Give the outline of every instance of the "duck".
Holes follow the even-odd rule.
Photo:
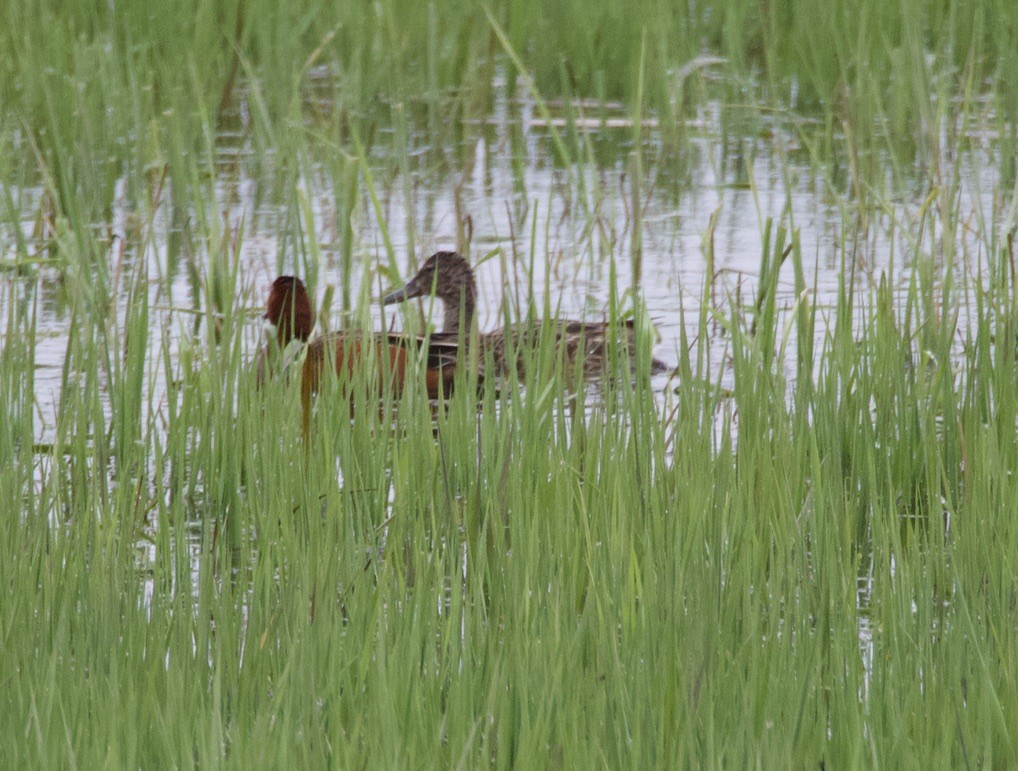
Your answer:
[[[496,376],[506,377],[513,371],[521,378],[525,375],[526,349],[535,347],[544,331],[550,326],[565,365],[581,367],[585,378],[592,379],[605,375],[609,367],[608,344],[613,325],[610,321],[583,321],[555,319],[511,324],[500,329],[477,335],[482,356],[491,354]],[[390,305],[431,294],[442,303],[444,315],[441,332],[431,336],[431,340],[454,341],[460,337],[461,323],[470,331],[476,317],[477,287],[473,269],[463,256],[453,251],[438,251],[426,260],[415,275],[405,285],[386,294],[382,299],[382,305]],[[633,319],[618,321],[613,327],[624,335],[622,343],[629,352],[635,351],[635,331]],[[666,363],[652,357],[650,363],[651,374],[657,374],[672,371]],[[631,366],[635,368],[635,359],[631,359]]]
[[[387,391],[398,399],[408,387],[408,378],[414,370],[412,359],[426,345],[425,389],[429,399],[441,399],[451,393],[458,359],[456,343],[446,340],[432,341],[404,334],[351,331],[333,332],[311,339],[315,323],[314,309],[304,282],[297,276],[283,275],[276,278],[271,285],[264,318],[275,330],[276,351],[264,350],[258,364],[258,379],[261,384],[272,372],[273,364],[296,343],[302,352],[301,377],[301,393],[304,433],[309,433],[311,401],[320,388],[327,361],[331,361],[341,385],[344,389],[359,367],[374,366],[378,373],[378,392],[380,397]]]

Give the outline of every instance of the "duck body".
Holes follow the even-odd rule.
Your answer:
[[[295,342],[303,346],[301,369],[301,397],[304,416],[304,428],[307,433],[312,398],[321,389],[323,377],[329,368],[335,371],[342,393],[352,401],[353,394],[349,387],[358,372],[377,373],[376,387],[379,397],[389,393],[397,399],[408,386],[408,379],[414,370],[412,358],[421,354],[421,348],[426,346],[425,388],[430,399],[436,399],[451,393],[457,360],[457,346],[449,341],[428,341],[410,336],[390,333],[350,332],[334,332],[311,339],[314,326],[314,310],[305,286],[300,279],[292,276],[280,276],[272,284],[264,318],[275,327],[277,353],[285,351]],[[259,358],[258,377],[260,383],[271,374],[273,361],[279,358],[266,349]]]
[[[537,348],[543,334],[552,334],[565,364],[582,368],[585,377],[594,378],[604,375],[609,365],[609,338],[613,330],[623,338],[618,342],[630,352],[635,350],[635,328],[632,318],[618,322],[560,320],[556,319],[514,323],[494,331],[477,335],[482,356],[490,355],[497,375],[502,377],[514,372],[523,377],[527,351]],[[456,252],[441,251],[432,255],[405,286],[389,293],[383,299],[383,304],[392,304],[423,296],[432,295],[442,302],[444,310],[443,330],[430,338],[443,343],[458,340],[461,323],[470,329],[476,315],[476,279],[468,262]],[[651,357],[651,373],[669,372],[670,367]]]
[[[430,399],[438,399],[451,393],[455,372],[457,347],[450,341],[425,341],[419,338],[394,334],[366,334],[345,332],[321,336],[308,343],[302,370],[302,393],[314,394],[318,392],[323,374],[331,363],[341,384],[348,384],[359,371],[371,369],[379,373],[379,394],[388,389],[396,399],[403,394],[413,367],[411,357],[416,356],[421,347],[427,345],[427,364],[424,374],[426,392]]]

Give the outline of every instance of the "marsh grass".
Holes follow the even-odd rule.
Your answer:
[[[0,62],[3,133],[15,149],[14,163],[41,177],[55,220],[65,219],[77,230],[108,219],[121,180],[132,209],[142,211],[169,178],[177,226],[188,219],[197,180],[210,173],[216,127],[232,132],[263,172],[250,175],[274,198],[288,195],[303,156],[326,162],[356,137],[363,148],[395,148],[394,163],[406,169],[405,149],[415,133],[450,137],[449,147],[462,147],[469,124],[490,114],[501,81],[511,100],[537,93],[539,118],[550,118],[545,102],[554,96],[587,98],[601,105],[618,100],[638,125],[645,114],[658,121],[661,158],[684,156],[687,127],[706,105],[720,101],[737,109],[722,111],[723,131],[752,131],[767,132],[766,115],[776,110],[801,123],[802,140],[825,166],[847,165],[856,194],[883,183],[883,152],[893,150],[902,183],[912,162],[934,164],[950,147],[967,143],[972,121],[999,136],[1001,173],[1013,173],[1016,56],[1008,36],[1016,11],[998,2],[838,2],[821,6],[802,0],[769,3],[764,16],[727,0],[696,6],[642,2],[561,3],[552,8],[532,3],[422,5],[392,0],[370,6],[263,0],[190,0],[154,10],[144,3],[67,2],[10,4],[0,14]],[[583,143],[573,130],[553,133],[560,159],[584,157]],[[645,163],[637,153],[632,174],[639,181]]]
[[[732,2],[670,7],[653,4],[340,4],[196,1],[184,3],[8,3],[0,13],[0,143],[4,222],[3,343],[0,349],[0,565],[2,766],[703,766],[1014,765],[1018,760],[1015,474],[1018,457],[1018,290],[1003,208],[1014,158],[1015,62],[1007,5],[981,3],[769,3],[765,19]],[[355,382],[353,403],[324,387],[305,438],[297,389],[280,378],[256,388],[250,283],[239,256],[266,199],[279,203],[277,271],[296,270],[321,290],[325,248],[339,252],[342,323],[367,327],[374,275],[360,260],[362,223],[377,222],[379,262],[395,277],[398,250],[424,242],[411,215],[396,246],[378,179],[389,174],[413,200],[413,145],[425,125],[431,173],[459,169],[471,119],[488,115],[496,87],[565,124],[548,144],[586,222],[578,240],[610,284],[609,317],[644,313],[639,300],[645,180],[683,172],[687,117],[718,98],[726,138],[772,130],[761,116],[779,109],[842,215],[841,277],[830,305],[822,303],[792,215],[765,222],[757,280],[740,294],[722,288],[710,227],[704,240],[705,280],[688,318],[667,390],[650,388],[643,324],[637,375],[587,385],[563,368],[548,334],[539,339],[522,380],[482,389],[465,368],[448,403],[434,413],[422,390],[380,404]],[[539,208],[516,174],[512,246],[488,253],[519,276],[501,302],[505,321],[558,314],[556,299],[530,300],[550,279],[552,255],[539,249]],[[992,222],[963,218],[957,157],[988,138],[1000,173]],[[58,284],[67,331],[53,410],[39,397],[39,318]],[[883,272],[862,270],[850,249],[882,215],[910,234]],[[619,98],[632,120],[627,153],[605,152],[583,119]],[[623,165],[634,237],[624,238],[602,212],[616,192],[575,167]],[[254,209],[231,221],[228,180],[255,178]],[[169,286],[184,271],[193,307],[170,307]],[[336,210],[323,216],[311,202],[316,184],[328,188]],[[505,136],[517,164],[528,149],[519,127]],[[896,201],[910,183],[922,204],[906,216]],[[616,255],[625,254],[633,284],[619,287]],[[976,255],[958,245],[969,228],[978,230]],[[650,143],[641,119],[660,121]],[[326,104],[304,98],[321,87]]]
[[[453,400],[433,418],[422,390],[393,405],[358,396],[352,404],[323,390],[308,442],[301,438],[299,397],[282,381],[255,389],[242,313],[208,299],[207,316],[221,319],[174,358],[165,335],[147,333],[155,320],[138,267],[120,273],[117,322],[84,301],[73,317],[55,441],[32,452],[32,357],[37,301],[31,281],[8,285],[3,377],[4,508],[18,514],[3,518],[4,644],[8,668],[0,723],[23,740],[5,745],[5,759],[16,764],[288,763],[595,764],[1013,762],[1014,566],[1018,553],[1011,514],[1015,436],[1015,297],[1009,252],[998,247],[973,293],[950,293],[920,270],[894,293],[895,277],[841,295],[820,329],[795,232],[769,227],[758,293],[750,302],[713,303],[705,285],[700,336],[679,361],[679,386],[670,420],[643,378],[604,384],[602,398],[587,399],[583,383],[569,383],[544,338],[521,388],[483,389],[464,371]],[[725,399],[703,347],[713,320],[729,341],[735,388]],[[774,277],[781,259],[791,262],[798,287],[795,304],[778,303]],[[225,267],[223,297],[242,297],[236,268]],[[158,371],[169,385],[162,393],[152,385]]]

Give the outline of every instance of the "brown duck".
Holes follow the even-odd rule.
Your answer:
[[[301,369],[301,394],[305,435],[309,427],[310,403],[313,395],[318,392],[327,360],[331,358],[341,385],[345,385],[359,368],[373,365],[379,374],[378,387],[380,396],[387,390],[397,398],[404,392],[413,369],[411,357],[416,356],[422,345],[427,345],[427,365],[423,372],[427,394],[434,399],[451,392],[457,357],[457,346],[452,342],[439,340],[426,342],[419,338],[391,333],[335,332],[309,340],[314,326],[314,310],[304,283],[298,277],[280,276],[272,284],[264,317],[274,326],[279,351],[283,351],[295,340],[306,344],[306,352]],[[258,366],[259,381],[271,370],[271,356],[264,350]]]
[[[609,322],[556,320],[514,323],[501,329],[478,335],[483,354],[491,354],[497,375],[505,376],[514,369],[522,377],[526,350],[536,346],[544,330],[550,325],[565,364],[569,366],[582,366],[585,378],[604,376],[608,363],[608,338],[613,325]],[[476,281],[472,268],[466,260],[456,252],[441,251],[432,255],[406,285],[384,296],[382,302],[386,305],[432,294],[443,303],[444,321],[441,333],[432,336],[432,340],[451,341],[458,337],[461,321],[469,331],[476,315]],[[621,347],[631,355],[634,350],[635,332],[633,321],[629,319],[615,324],[624,336]],[[662,362],[652,357],[650,367],[652,373],[662,373],[671,369]]]

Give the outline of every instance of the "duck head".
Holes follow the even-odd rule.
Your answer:
[[[280,348],[285,348],[294,338],[304,343],[310,338],[314,325],[314,312],[304,283],[298,278],[291,276],[279,276],[272,284],[264,317],[276,330],[276,335]]]
[[[432,255],[420,268],[417,273],[406,285],[389,293],[381,299],[384,306],[419,297],[431,295],[442,301],[445,313],[443,332],[454,332],[458,330],[461,316],[469,326],[475,312],[476,296],[476,284],[472,268],[466,260],[456,252],[441,251]]]

